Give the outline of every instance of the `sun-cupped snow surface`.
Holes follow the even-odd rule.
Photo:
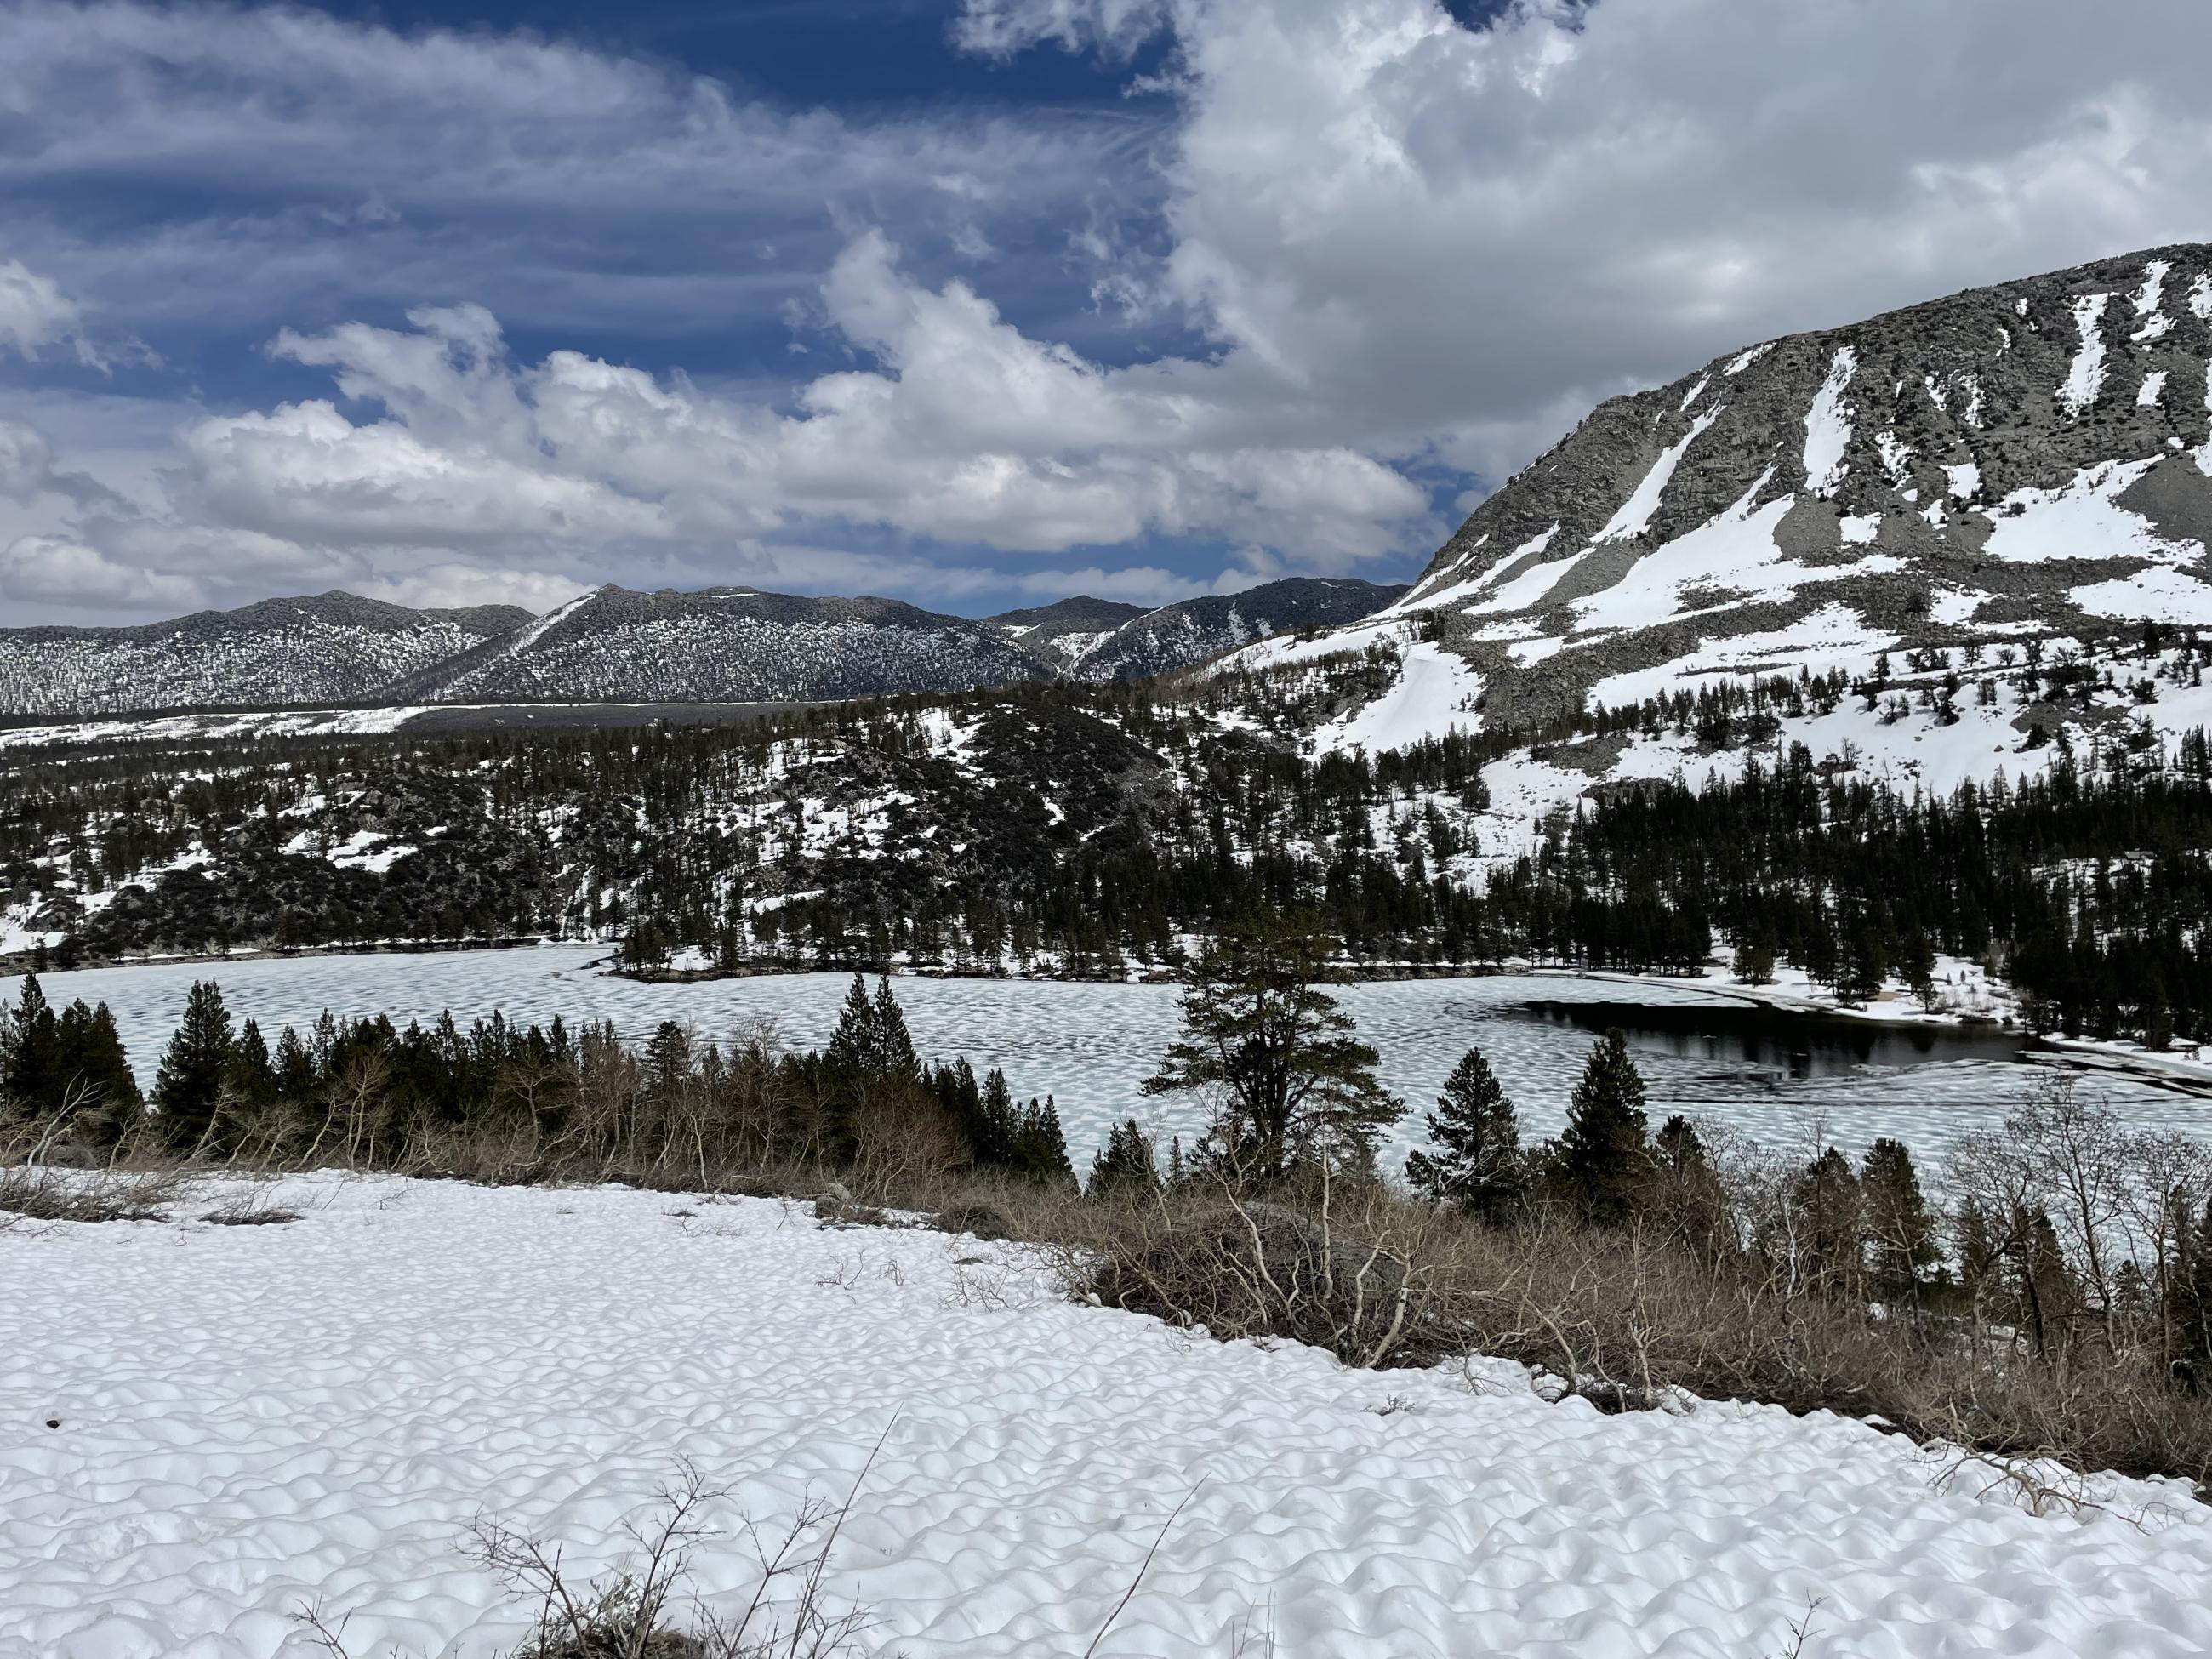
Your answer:
[[[2037,1517],[1951,1455],[1840,1418],[1683,1401],[1676,1412],[1602,1416],[1583,1403],[1547,1404],[1519,1368],[1491,1362],[1377,1375],[1300,1347],[1213,1344],[1147,1318],[1074,1304],[1054,1273],[1021,1249],[921,1231],[825,1228],[801,1206],[608,1190],[509,1189],[319,1176],[270,1194],[301,1219],[270,1227],[126,1224],[1,1234],[0,1650],[54,1659],[263,1659],[319,1651],[292,1615],[317,1606],[356,1659],[488,1659],[526,1638],[528,1613],[468,1553],[478,1517],[541,1539],[579,1577],[617,1569],[680,1458],[716,1489],[690,1578],[704,1612],[739,1613],[759,1577],[746,1523],[777,1537],[810,1500],[852,1501],[823,1580],[834,1601],[866,1611],[866,1651],[933,1659],[1084,1654],[1152,1659],[1270,1650],[1283,1659],[1511,1655],[1517,1659],[1747,1659],[1785,1651],[1811,1603],[1811,1655],[1887,1659],[2180,1659],[2212,1650],[2212,1516],[2172,1486],[2101,1480],[2105,1509]]]

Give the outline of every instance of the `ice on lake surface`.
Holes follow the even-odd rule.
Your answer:
[[[1936,1160],[1960,1132],[1994,1125],[2026,1097],[2042,1070],[2007,1059],[2002,1041],[1941,1038],[1924,1057],[1893,1041],[1875,1054],[1917,1063],[1856,1065],[1841,1045],[1826,1044],[1814,1076],[1761,1079],[1740,1063],[1742,1007],[1682,986],[1501,975],[1356,984],[1340,988],[1340,1000],[1382,1055],[1383,1080],[1410,1108],[1386,1168],[1419,1140],[1421,1115],[1465,1048],[1480,1045],[1518,1107],[1529,1138],[1554,1133],[1593,1038],[1571,1023],[1530,1012],[1532,1003],[1642,1003],[1678,1012],[1632,1032],[1655,1123],[1670,1111],[1734,1126],[1770,1144],[1787,1145],[1822,1117],[1826,1139],[1854,1152],[1884,1134],[1905,1139],[1924,1166]],[[827,1041],[844,995],[846,975],[809,974],[663,985],[618,979],[595,969],[605,946],[563,945],[506,950],[173,963],[49,974],[41,983],[57,1006],[79,997],[110,1004],[142,1080],[148,1084],[195,980],[216,978],[237,1018],[256,1018],[271,1042],[286,1023],[307,1027],[325,1009],[342,1018],[386,1013],[400,1025],[451,1012],[463,1025],[499,1009],[511,1023],[611,1019],[628,1039],[641,1042],[665,1018],[690,1023],[702,1038],[724,1038],[761,1015],[773,1018],[787,1043],[808,1048]],[[894,982],[917,1046],[927,1057],[965,1056],[981,1071],[1001,1066],[1019,1096],[1053,1094],[1079,1166],[1115,1121],[1132,1116],[1157,1133],[1191,1134],[1202,1115],[1193,1103],[1142,1097],[1138,1089],[1177,1028],[1176,987],[902,976]],[[2130,1079],[2103,1077],[2084,1083],[2137,1127],[2177,1129],[2212,1140],[2212,1101]],[[1665,1027],[1699,1006],[1713,1009],[1716,1036],[1705,1042]],[[0,998],[14,999],[14,981],[0,979]]]

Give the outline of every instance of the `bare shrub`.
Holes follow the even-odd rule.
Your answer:
[[[1350,1186],[1324,1178],[1308,1205],[1255,1199],[1223,1182],[1140,1205],[1096,1206],[1069,1277],[1102,1303],[1203,1328],[1224,1340],[1266,1334],[1327,1348],[1351,1364],[1371,1366],[1431,1364],[1462,1348],[1464,1334],[1453,1319],[1436,1245],[1453,1224],[1443,1212],[1404,1200],[1374,1183]]]
[[[944,1180],[964,1161],[967,1150],[957,1129],[931,1099],[915,1091],[903,1090],[866,1097],[857,1103],[852,1120],[853,1152],[848,1177],[854,1191],[865,1200],[880,1204],[894,1201],[896,1195],[923,1184]]]
[[[167,1221],[167,1207],[181,1200],[191,1185],[191,1171],[177,1166],[136,1170],[69,1170],[39,1165],[11,1165],[0,1169],[0,1226],[31,1222]]]
[[[653,1516],[624,1527],[634,1548],[629,1561],[610,1572],[581,1583],[565,1567],[560,1547],[481,1516],[471,1530],[471,1555],[534,1605],[534,1629],[512,1659],[836,1659],[855,1653],[868,1622],[862,1612],[836,1607],[824,1584],[830,1554],[876,1458],[873,1450],[842,1504],[811,1503],[773,1534],[747,1522],[741,1529],[758,1559],[759,1577],[747,1605],[733,1616],[719,1617],[695,1605],[688,1628],[678,1622],[678,1604],[688,1587],[690,1565],[698,1547],[718,1536],[704,1512],[727,1492],[711,1485],[688,1459],[660,1492]],[[334,1626],[322,1607],[314,1605],[295,1615],[329,1653],[347,1659],[342,1619]]]
[[[264,1177],[228,1186],[217,1204],[201,1217],[204,1221],[216,1225],[235,1226],[283,1224],[301,1220],[301,1212],[276,1206],[270,1199],[276,1182]]]

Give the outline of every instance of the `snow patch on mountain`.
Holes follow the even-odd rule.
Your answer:
[[[2212,585],[2168,566],[2153,565],[2128,576],[2071,589],[2072,599],[2082,610],[2117,619],[2135,620],[2152,617],[2187,626],[2212,626]]]
[[[1851,347],[1838,348],[1825,380],[1817,392],[1804,421],[1806,434],[1802,458],[1808,489],[1820,495],[1832,495],[1841,480],[1852,431],[1851,414],[1842,398],[1857,368],[1857,354]]]
[[[1312,742],[1316,751],[1358,749],[1375,752],[1400,749],[1455,731],[1478,730],[1480,718],[1474,711],[1483,682],[1461,658],[1431,643],[1415,640],[1404,647],[1391,689],[1352,714],[1318,730]]]
[[[1696,418],[1682,438],[1665,448],[1612,519],[1592,539],[1594,544],[1634,539],[1646,535],[1668,484],[1687,449],[1718,417],[1722,410],[1718,408]]]
[[[2162,538],[2143,515],[2120,505],[2117,499],[2152,470],[2154,459],[2108,464],[2081,469],[2069,483],[2055,489],[2025,489],[2010,493],[2002,501],[1984,546],[1987,556],[2010,563],[2077,559],[2171,558],[2202,555],[2202,542],[2179,543]]]
[[[2077,417],[2098,400],[2105,376],[2106,347],[2101,322],[2112,296],[2107,292],[2083,295],[2074,302],[2072,314],[2081,343],[2069,365],[2066,379],[2055,394],[2069,416]]]

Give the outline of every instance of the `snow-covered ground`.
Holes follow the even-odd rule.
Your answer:
[[[702,1038],[725,1039],[758,1016],[773,1018],[786,1042],[808,1048],[827,1042],[847,987],[843,975],[813,974],[672,984],[640,983],[591,970],[603,947],[554,945],[513,950],[173,963],[48,975],[41,982],[52,1001],[106,1000],[146,1084],[198,979],[216,978],[238,1018],[256,1017],[270,1042],[287,1022],[305,1028],[326,1007],[342,1017],[387,1012],[397,1024],[430,1023],[449,1008],[463,1025],[498,1008],[514,1023],[611,1019],[628,1039],[641,1042],[661,1019],[690,1022]],[[1795,1145],[1819,1119],[1826,1138],[1856,1153],[1879,1135],[1903,1139],[1930,1174],[1956,1135],[1998,1124],[2028,1096],[2039,1068],[2013,1061],[2021,1036],[1940,1030],[1832,1034],[1815,1048],[1814,1075],[1777,1079],[1757,1070],[1788,1066],[1775,1041],[1751,1042],[1724,1019],[1708,1035],[1632,1030],[1656,1121],[1672,1111],[1735,1127],[1771,1145]],[[902,976],[894,984],[923,1054],[1003,1067],[1018,1095],[1054,1095],[1073,1156],[1084,1166],[1114,1123],[1131,1115],[1159,1135],[1194,1133],[1203,1115],[1197,1106],[1142,1096],[1138,1089],[1177,1030],[1176,987]],[[1468,1046],[1482,1048],[1534,1136],[1554,1134],[1593,1039],[1588,1030],[1528,1015],[1531,1001],[1712,1006],[1741,1020],[1741,1006],[1686,982],[1497,975],[1347,985],[1338,994],[1382,1056],[1382,1078],[1410,1109],[1382,1157],[1391,1169],[1422,1137],[1421,1115]],[[2094,1085],[2134,1126],[2212,1136],[2212,1103],[2121,1075]],[[0,1002],[14,1000],[15,981],[0,978]]]
[[[58,1659],[266,1659],[319,1651],[292,1615],[316,1605],[356,1659],[489,1659],[526,1635],[527,1613],[468,1553],[479,1516],[558,1546],[571,1572],[608,1571],[682,1457],[720,1488],[691,1581],[708,1609],[739,1610],[757,1577],[744,1521],[775,1534],[810,1498],[842,1503],[881,1440],[829,1563],[830,1595],[872,1617],[861,1651],[924,1659],[1076,1658],[1105,1625],[1179,1504],[1157,1555],[1097,1652],[1125,1659],[1263,1653],[1243,1635],[1272,1628],[1278,1658],[1761,1659],[1786,1651],[1811,1602],[1808,1659],[2183,1659],[2212,1651],[2212,1513],[2170,1485],[2096,1482],[2097,1509],[2034,1516],[1994,1473],[1838,1418],[1715,1404],[1615,1417],[1540,1399],[1521,1369],[1492,1362],[1384,1375],[1346,1368],[1315,1349],[1212,1344],[1143,1317],[1077,1305],[1016,1249],[918,1231],[823,1229],[805,1207],[609,1190],[535,1190],[319,1176],[274,1194],[303,1218],[276,1227],[121,1224],[0,1233],[0,1654]]]

